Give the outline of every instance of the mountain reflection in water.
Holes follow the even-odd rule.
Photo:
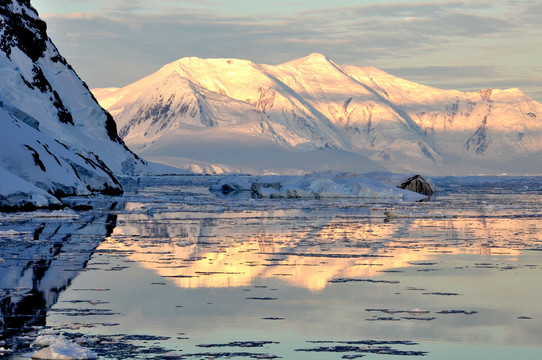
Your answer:
[[[57,301],[60,293],[66,289],[74,278],[85,268],[95,249],[104,239],[112,233],[116,223],[116,215],[109,213],[98,214],[94,213],[80,216],[71,211],[59,211],[9,215],[0,220],[0,242],[1,246],[0,269],[0,341],[5,341],[9,346],[18,346],[11,341],[17,336],[34,331],[34,327],[46,325],[47,312]],[[110,209],[116,204],[109,204]]]
[[[341,218],[330,214],[323,215],[301,210],[278,210],[261,212],[207,214],[202,218],[191,213],[169,212],[151,216],[123,214],[109,241],[103,243],[98,249],[128,254],[129,258],[171,280],[181,288],[249,286],[256,278],[278,277],[292,285],[316,291],[323,289],[333,278],[376,277],[386,272],[408,267],[420,262],[432,260],[436,254],[501,254],[510,256],[520,254],[519,248],[529,247],[538,227],[538,219],[490,219],[472,215],[461,218],[445,219],[404,218],[386,222],[367,211],[364,217]]]

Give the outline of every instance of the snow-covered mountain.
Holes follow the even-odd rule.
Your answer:
[[[102,109],[84,83],[60,54],[46,33],[46,26],[28,0],[1,0],[0,13],[0,125],[2,130],[0,134],[0,207],[44,206],[60,203],[55,197],[74,194],[89,194],[94,192],[119,193],[123,191],[114,174],[131,174],[146,170],[146,164],[129,150],[117,133],[116,125],[111,115]]]
[[[377,69],[338,65],[321,54],[312,55],[277,66],[256,64],[246,60],[184,58],[167,65],[155,73],[125,87],[93,90],[101,105],[111,112],[118,124],[120,136],[139,154],[148,159],[172,165],[207,171],[234,170],[257,172],[281,172],[339,170],[362,172],[386,169],[398,172],[420,172],[432,174],[511,173],[542,173],[542,105],[526,96],[518,89],[469,92],[436,89],[398,78]]]

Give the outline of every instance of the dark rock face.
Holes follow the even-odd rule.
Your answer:
[[[105,125],[107,132],[108,135],[111,141],[116,142],[121,144],[125,144],[123,142],[119,137],[117,133],[117,127],[116,123],[113,118],[109,113],[110,112],[106,112],[106,121]]]
[[[0,39],[0,51],[4,52],[9,58],[13,48],[18,48],[25,54],[35,63],[44,56],[47,49],[47,43],[49,39],[46,32],[46,23],[37,17],[37,13],[28,0],[21,0],[17,2],[5,0],[0,0],[0,26],[3,30]],[[48,93],[53,104],[58,110],[58,119],[63,123],[74,125],[71,113],[65,107],[59,95],[52,87],[47,79],[44,75],[41,67],[35,64],[32,70],[33,76],[31,80],[25,79],[22,74],[21,77],[25,84],[32,89],[37,88],[43,93]],[[13,12],[12,7],[19,4],[22,8],[20,13]]]
[[[9,56],[11,53],[11,47],[17,47],[23,51],[27,56],[35,62],[43,55],[46,49],[46,41],[48,37],[46,33],[46,26],[45,22],[36,17],[37,13],[31,5],[29,0],[19,0],[18,3],[24,7],[21,13],[13,13],[10,8],[13,4],[12,0],[0,0],[0,14],[4,18],[0,20],[0,26],[4,29],[2,38],[0,40],[0,49]]]
[[[432,196],[434,193],[434,191],[429,183],[423,177],[419,175],[414,175],[416,176],[411,177],[398,186],[400,188],[412,191],[428,196]]]
[[[37,11],[33,8],[29,0],[0,0],[0,50],[10,59],[13,49],[17,48],[30,58],[34,64],[32,71],[32,78],[28,79],[21,74],[22,81],[31,89],[38,89],[41,93],[48,94],[51,102],[58,111],[58,118],[61,123],[74,125],[73,115],[65,105],[60,95],[53,87],[45,75],[42,69],[43,64],[38,62],[47,58],[53,63],[58,63],[62,64],[73,73],[73,76],[80,80],[84,87],[89,91],[89,95],[94,103],[98,104],[88,87],[78,76],[73,69],[59,53],[47,34],[47,24],[39,18]],[[109,140],[121,144],[126,151],[143,164],[145,164],[125,146],[123,140],[118,136],[116,124],[109,113],[104,112],[105,126]]]

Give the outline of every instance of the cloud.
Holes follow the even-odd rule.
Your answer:
[[[503,74],[518,73],[506,68],[513,66],[514,60],[509,57],[511,51],[531,63],[538,52],[531,50],[541,42],[542,31],[538,25],[542,7],[538,1],[453,1],[374,4],[308,11],[259,15],[229,15],[208,9],[219,3],[211,0],[198,7],[199,2],[161,1],[157,3],[145,1],[93,1],[98,10],[90,15],[75,14],[47,16],[51,36],[66,56],[89,82],[91,86],[119,86],[138,79],[156,70],[164,64],[185,56],[242,58],[261,63],[277,64],[315,52],[322,52],[338,63],[408,70],[412,73],[416,69],[431,72],[440,79],[469,78],[479,79],[482,72],[489,80]],[[66,33],[74,33],[75,28],[78,35],[79,48],[71,48]],[[533,77],[533,69],[518,77],[518,87]],[[523,40],[521,46],[515,41],[519,37]],[[103,49],[99,54],[94,49]]]

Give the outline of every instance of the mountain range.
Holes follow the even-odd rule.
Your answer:
[[[542,105],[516,89],[500,90],[486,89],[475,92],[436,89],[404,80],[374,68],[338,65],[323,55],[314,54],[276,66],[257,64],[247,60],[184,58],[166,65],[157,72],[123,88],[94,89],[92,93],[48,37],[46,26],[28,0],[0,0],[0,210],[63,206],[62,197],[98,193],[119,194],[123,191],[117,176],[146,174],[153,171],[142,158],[200,173],[237,172],[259,174],[291,174],[336,170],[358,173],[385,171],[432,174],[542,174]]]
[[[258,64],[245,60],[184,58],[166,65],[153,74],[122,88],[104,88],[92,90],[101,105],[111,113],[118,124],[119,134],[130,148],[146,159],[199,172],[295,173],[326,170],[416,172],[428,174],[542,174],[542,105],[516,89],[500,90],[486,89],[475,92],[436,89],[396,77],[376,68],[338,65],[322,54],[312,54],[306,57],[275,66]]]
[[[0,129],[0,208],[5,209],[35,208],[61,204],[61,198],[68,195],[86,195],[94,193],[121,194],[123,190],[116,176],[142,173],[147,171],[147,164],[128,149],[117,133],[116,124],[111,115],[102,109],[85,84],[61,55],[48,36],[45,22],[41,20],[29,0],[2,0],[0,9]]]

